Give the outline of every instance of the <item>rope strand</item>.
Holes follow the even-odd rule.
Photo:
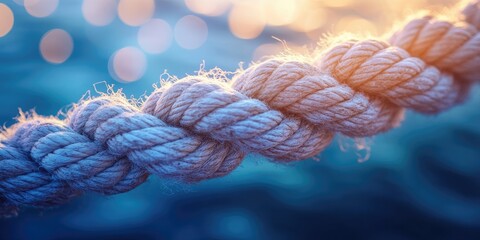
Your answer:
[[[431,114],[443,111],[464,100],[473,82],[480,79],[480,0],[465,6],[458,23],[443,21],[431,16],[413,19],[390,37],[389,41],[373,40],[350,40],[337,43],[311,60],[273,58],[252,66],[225,83],[202,76],[190,76],[155,90],[139,108],[121,96],[102,96],[81,102],[69,112],[65,120],[36,116],[22,119],[5,131],[0,147],[0,213],[12,215],[20,205],[42,207],[60,204],[86,191],[115,194],[128,191],[143,183],[150,174],[190,182],[194,182],[226,175],[237,167],[248,152],[258,153],[279,163],[305,159],[316,155],[329,145],[335,132],[354,137],[371,136],[388,130],[400,124],[405,109]]]

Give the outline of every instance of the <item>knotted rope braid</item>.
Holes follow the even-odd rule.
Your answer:
[[[329,145],[335,132],[354,137],[371,136],[398,126],[406,109],[431,114],[446,110],[463,100],[472,84],[480,78],[480,0],[465,6],[458,21],[444,21],[432,16],[416,18],[410,21],[387,41],[375,40],[348,40],[336,43],[313,59],[271,58],[236,74],[231,81],[223,82],[203,76],[189,76],[155,90],[140,107],[119,96],[103,96],[83,101],[69,111],[65,120],[49,117],[34,116],[22,119],[4,132],[0,145],[0,208],[3,213],[12,213],[18,206],[48,206],[60,204],[72,197],[86,191],[113,194],[129,191],[144,182],[150,174],[190,182],[224,176],[236,168],[248,152],[260,154],[275,161],[284,162],[305,159],[316,155]]]

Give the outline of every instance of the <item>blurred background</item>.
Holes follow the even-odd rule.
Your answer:
[[[480,89],[476,87],[465,104],[436,116],[424,116],[410,111],[401,127],[370,139],[354,140],[339,136],[336,142],[316,158],[289,165],[275,165],[256,155],[249,156],[238,169],[228,176],[191,185],[167,181],[153,176],[143,185],[131,192],[109,197],[88,193],[52,210],[24,209],[18,217],[0,220],[1,239],[78,239],[96,236],[105,239],[353,239],[480,239]],[[97,91],[106,91],[106,84],[114,84],[114,89],[122,89],[127,96],[139,98],[152,92],[152,85],[158,83],[165,73],[181,77],[199,70],[202,63],[206,70],[217,67],[234,72],[242,61],[246,67],[250,62],[286,50],[301,53],[311,51],[325,34],[335,35],[346,31],[366,35],[379,35],[389,30],[391,25],[413,12],[426,8],[438,10],[453,6],[453,0],[143,0],[0,0],[0,122],[8,126],[12,124],[19,108],[25,110],[34,109],[41,115],[55,115],[86,94],[98,95]]]

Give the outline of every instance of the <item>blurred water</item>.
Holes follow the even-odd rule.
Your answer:
[[[361,239],[477,239],[480,235],[480,122],[480,89],[476,87],[465,104],[436,116],[424,116],[410,111],[401,127],[371,139],[371,155],[368,161],[361,163],[357,161],[364,152],[356,150],[352,140],[341,138],[318,157],[321,161],[309,160],[289,165],[276,165],[256,155],[250,155],[238,169],[226,177],[190,185],[166,181],[152,176],[147,183],[128,193],[109,197],[89,193],[63,206],[47,210],[26,209],[16,218],[0,220],[1,239],[80,239],[95,236],[102,239],[286,239],[317,238],[336,239],[350,238]],[[204,59],[206,70],[216,66],[229,71],[235,70],[240,62],[251,62],[253,51],[261,44],[276,42],[272,35],[295,44],[310,42],[306,35],[279,28],[269,28],[254,40],[240,40],[229,32],[225,17],[201,17],[208,25],[208,39],[202,47],[194,50],[186,50],[174,43],[167,51],[159,55],[147,55],[147,71],[141,80],[127,84],[115,81],[108,72],[108,62],[111,55],[121,47],[138,46],[136,36],[138,28],[125,26],[117,19],[107,27],[94,27],[86,23],[81,14],[80,8],[81,0],[60,1],[58,9],[50,17],[39,19],[28,15],[22,7],[10,1],[4,1],[15,13],[15,25],[11,32],[0,40],[0,121],[9,126],[20,107],[25,110],[34,108],[39,114],[53,114],[81,98],[88,89],[95,95],[93,84],[103,81],[123,90],[128,96],[139,97],[152,91],[152,84],[157,83],[166,68],[171,75],[183,76],[195,72]],[[51,28],[62,28],[71,34],[74,41],[73,55],[63,64],[53,65],[44,61],[39,53],[38,46],[41,36]],[[190,13],[180,1],[158,1],[155,16],[164,19],[173,26],[178,19]],[[340,145],[348,147],[342,152]]]

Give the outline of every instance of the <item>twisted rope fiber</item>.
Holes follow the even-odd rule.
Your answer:
[[[189,76],[155,90],[140,107],[117,95],[98,97],[81,102],[69,111],[65,120],[49,117],[34,116],[22,119],[4,132],[0,147],[0,209],[3,214],[13,214],[19,206],[50,206],[59,204],[85,191],[113,194],[129,191],[144,182],[150,174],[191,182],[223,176],[235,169],[248,152],[257,153],[281,163],[309,158],[316,155],[329,145],[335,132],[354,137],[372,136],[399,125],[405,108],[424,113],[437,113],[461,102],[474,82],[480,78],[480,0],[464,7],[458,21],[446,21],[430,16],[412,19],[386,42],[379,40],[349,40],[336,43],[312,60],[273,58],[252,66],[234,76],[232,80],[226,83],[203,76]]]

